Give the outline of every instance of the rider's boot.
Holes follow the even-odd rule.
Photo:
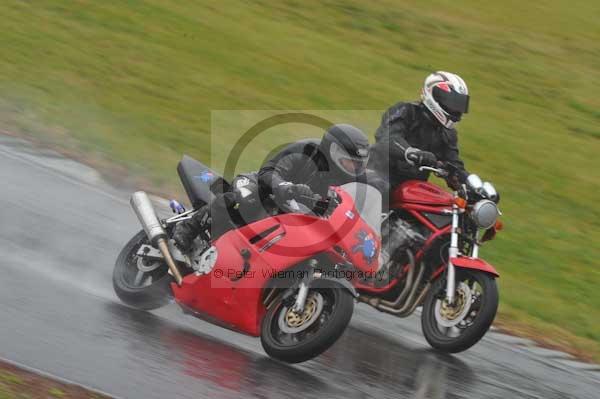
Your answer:
[[[189,219],[179,222],[175,227],[173,233],[173,238],[177,246],[183,253],[187,253],[191,250],[193,242],[198,235],[205,232],[210,225],[211,221],[209,205],[206,205],[201,208]]]

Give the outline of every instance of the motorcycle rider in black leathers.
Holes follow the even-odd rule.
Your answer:
[[[286,147],[265,164],[258,173],[258,178],[262,199],[270,194],[274,195],[276,201],[284,201],[289,198],[294,198],[301,203],[305,197],[309,202],[313,194],[326,195],[330,185],[342,185],[350,182],[365,180],[365,173],[369,152],[369,144],[367,136],[359,129],[353,126],[344,124],[338,124],[329,128],[321,140],[312,139],[299,141]]]
[[[425,81],[420,102],[400,102],[392,106],[383,114],[381,123],[375,134],[376,143],[372,146],[369,167],[389,183],[392,189],[409,179],[427,180],[430,175],[428,171],[419,171],[419,167],[424,166],[436,167],[442,161],[451,174],[445,179],[450,188],[457,189],[464,183],[469,173],[465,169],[464,164],[459,155],[457,133],[454,127],[464,113],[468,112],[469,98],[467,86],[458,75],[441,71],[429,75]]]
[[[351,125],[340,124],[329,127],[321,140],[315,139],[302,140],[289,145],[264,164],[256,175],[249,174],[234,178],[231,191],[220,195],[210,204],[202,208],[190,219],[178,223],[175,227],[173,237],[178,247],[184,252],[188,252],[196,236],[203,234],[210,224],[212,238],[223,233],[234,225],[250,221],[241,219],[237,209],[251,203],[251,207],[259,207],[263,204],[273,202],[281,208],[289,200],[293,199],[309,208],[315,204],[315,193],[323,197],[327,194],[329,186],[340,185],[355,181],[366,181],[365,171],[369,156],[369,144],[367,136],[359,129]],[[260,201],[255,202],[257,196]]]

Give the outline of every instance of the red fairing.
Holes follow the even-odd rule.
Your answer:
[[[403,207],[405,203],[425,204],[432,206],[447,206],[452,205],[454,200],[452,194],[433,184],[423,181],[411,180],[401,184],[393,193],[392,203],[392,207],[397,208]]]
[[[474,258],[465,256],[460,256],[456,258],[451,258],[452,264],[457,267],[480,270],[491,274],[496,277],[500,277],[498,273],[493,266],[482,259],[478,258]]]
[[[289,269],[295,265],[320,253],[327,253],[332,257],[340,257],[332,248],[337,245],[345,253],[347,258],[356,268],[365,272],[375,272],[378,267],[378,257],[380,249],[380,238],[360,217],[350,196],[342,190],[337,189],[342,202],[328,219],[299,214],[285,214],[265,219],[226,233],[213,243],[218,253],[217,262],[209,274],[198,276],[192,274],[185,277],[181,286],[172,285],[175,298],[180,304],[228,327],[256,336],[260,335],[260,324],[266,311],[262,302],[263,289],[274,274]],[[242,255],[243,251],[246,255],[246,261]]]

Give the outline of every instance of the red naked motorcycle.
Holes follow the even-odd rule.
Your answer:
[[[172,201],[172,209],[179,214],[167,219],[159,219],[147,195],[143,192],[134,193],[130,201],[143,229],[128,242],[118,257],[113,274],[113,285],[116,293],[123,302],[136,308],[150,310],[164,305],[174,299],[184,311],[237,331],[260,337],[263,348],[272,357],[292,363],[311,359],[329,348],[341,335],[349,323],[358,294],[352,283],[357,278],[366,278],[377,273],[379,267],[381,207],[381,194],[370,185],[355,183],[331,188],[327,197],[318,199],[310,209],[290,200],[283,212],[274,212],[245,225],[236,226],[222,234],[209,240],[197,238],[191,253],[181,253],[171,239],[173,228],[177,223],[188,218],[217,194],[230,190],[227,182],[203,164],[186,156],[178,165],[178,172],[194,209],[186,211]]]
[[[385,214],[382,228],[384,250],[389,247],[389,252],[382,261],[381,273],[374,279],[359,281],[355,285],[360,294],[359,301],[366,303],[381,311],[400,317],[407,317],[422,305],[421,321],[423,334],[431,346],[441,351],[454,353],[468,349],[481,339],[492,324],[497,311],[499,296],[495,279],[499,276],[494,267],[479,257],[479,248],[482,243],[493,239],[502,226],[498,218],[500,214],[498,207],[499,195],[489,182],[484,182],[476,175],[470,175],[464,185],[452,194],[433,184],[423,181],[409,181],[402,184],[393,191],[389,212]],[[446,169],[423,167],[441,177],[447,176],[451,167],[447,164]],[[396,245],[398,240],[405,245]]]

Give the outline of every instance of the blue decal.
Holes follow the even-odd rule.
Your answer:
[[[370,264],[375,257],[377,252],[377,244],[372,234],[368,233],[364,230],[360,230],[357,235],[358,242],[353,248],[354,253],[358,252],[362,252],[364,259]]]
[[[199,179],[203,182],[206,183],[208,183],[215,179],[215,174],[208,170],[203,172],[199,175],[198,176],[194,176],[194,178]]]

